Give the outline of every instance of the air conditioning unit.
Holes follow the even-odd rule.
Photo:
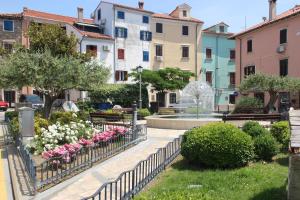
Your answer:
[[[285,52],[286,48],[284,45],[280,45],[277,49],[277,53],[281,53]]]
[[[163,61],[163,57],[161,56],[156,56],[156,61],[160,61],[159,62]]]
[[[110,50],[109,46],[105,45],[104,47],[103,45],[103,51],[110,51]]]

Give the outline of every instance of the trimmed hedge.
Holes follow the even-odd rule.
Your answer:
[[[278,142],[282,145],[282,149],[288,149],[290,138],[291,133],[288,121],[281,121],[273,124],[270,130],[270,131],[272,135],[277,141]]]
[[[6,112],[5,113],[5,119],[6,121],[11,120],[13,120],[13,118],[17,118],[18,116],[18,112],[16,111],[8,111]]]
[[[211,123],[202,127],[197,128],[187,131],[184,135],[182,145],[182,155],[188,160],[194,163],[204,165],[208,167],[225,168],[230,168],[243,166],[253,159],[254,155],[254,149],[253,142],[250,136],[231,124],[227,124],[221,122],[217,123]]]
[[[279,145],[275,138],[269,133],[265,133],[260,135],[255,138],[254,139],[255,154],[257,159],[260,160],[268,161],[272,161],[273,156],[275,156],[279,151]]]
[[[256,137],[262,134],[267,133],[269,132],[258,123],[259,122],[253,121],[249,121],[247,122],[243,125],[242,130],[249,135],[253,137]]]

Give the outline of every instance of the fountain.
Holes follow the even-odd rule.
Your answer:
[[[206,82],[202,81],[192,81],[183,89],[178,103],[173,107],[177,111],[177,115],[161,116],[155,116],[147,117],[147,126],[154,128],[162,128],[182,130],[188,129],[206,124],[210,122],[221,121],[222,115],[217,114],[213,113],[214,109],[214,90]]]

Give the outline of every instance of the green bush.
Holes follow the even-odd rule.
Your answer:
[[[234,111],[231,113],[236,114],[242,114],[257,113],[255,114],[263,113],[263,109],[264,105],[263,104],[259,99],[252,97],[242,97],[238,102],[235,107]]]
[[[281,144],[283,149],[288,149],[290,138],[291,133],[290,131],[289,122],[287,121],[280,121],[282,122],[277,122],[273,124],[270,130],[271,133],[274,138]]]
[[[48,120],[44,119],[45,118],[37,117],[37,115],[34,119],[34,125],[35,135],[39,135],[39,137],[42,133],[41,129],[43,128],[47,129],[49,125],[49,124]]]
[[[260,160],[271,161],[274,155],[275,156],[279,151],[279,145],[274,137],[269,133],[265,133],[260,135],[255,138],[254,137],[254,142],[255,152],[256,158]]]
[[[238,167],[243,166],[253,159],[254,153],[253,141],[252,141],[251,137],[233,125],[232,124],[218,123],[212,123],[201,127],[192,129],[188,131],[184,134],[182,145],[182,155],[188,160],[197,164],[202,164],[209,167],[225,168]]]
[[[13,118],[18,117],[18,112],[16,111],[10,111],[8,112],[9,111],[5,112],[5,120],[13,120]]]
[[[267,133],[269,132],[264,128],[257,122],[253,121],[249,121],[247,122],[243,125],[243,126],[242,130],[249,135],[253,137],[256,137],[262,134]]]
[[[14,139],[15,139],[19,136],[20,132],[19,127],[19,122],[18,117],[13,118],[10,122],[9,127],[10,127],[10,131]]]
[[[138,109],[138,115],[143,118],[144,118],[151,115],[150,111],[146,108],[144,109]]]
[[[95,112],[95,107],[94,109],[93,105],[91,101],[78,101],[76,104],[80,111],[93,112]]]
[[[62,124],[70,124],[70,122],[77,122],[78,120],[77,115],[75,113],[69,112],[53,112],[50,117],[50,120],[49,121],[53,124],[57,123],[55,122],[60,122]]]

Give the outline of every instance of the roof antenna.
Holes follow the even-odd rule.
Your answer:
[[[244,23],[245,27],[244,27],[246,31],[247,27],[247,17],[245,15],[245,25]]]

